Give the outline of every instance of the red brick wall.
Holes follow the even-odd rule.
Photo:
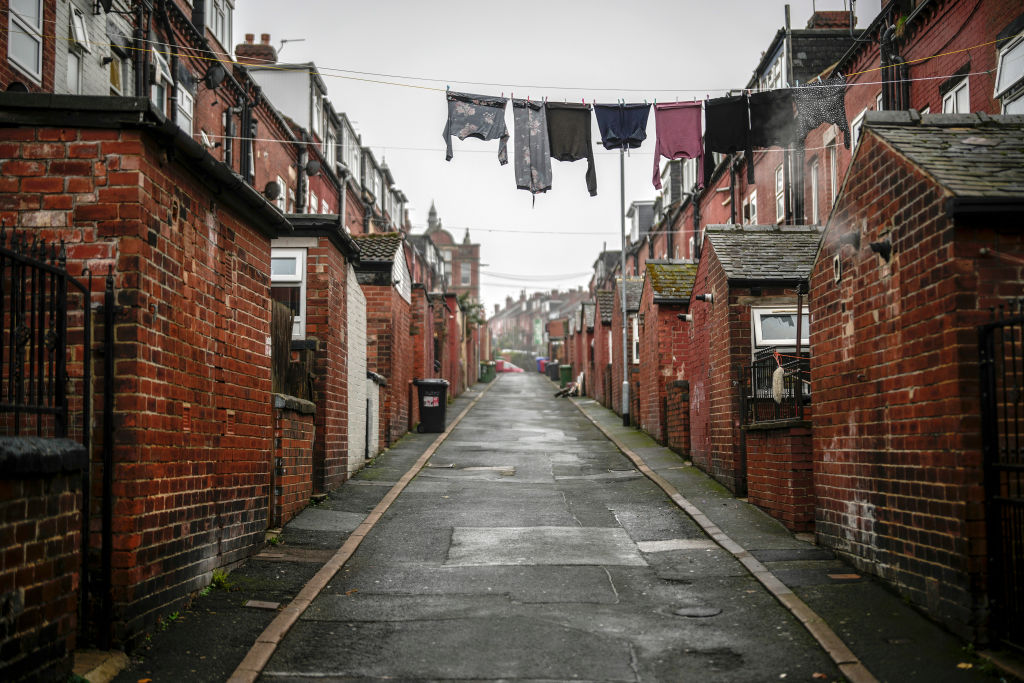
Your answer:
[[[802,422],[786,426],[757,428],[751,427],[746,430],[746,447],[748,474],[748,500],[764,510],[780,521],[790,530],[800,532],[814,530],[815,502],[813,486],[813,464],[811,422]]]
[[[611,407],[617,414],[622,415],[622,385],[623,377],[622,364],[623,360],[622,331],[621,290],[617,290],[616,294],[612,317],[610,333],[612,334],[613,348],[611,363],[612,368],[611,381]],[[626,344],[628,368],[636,368],[636,364],[632,363],[632,347],[633,333],[631,320],[627,316],[627,335]],[[638,415],[631,408],[630,423],[638,423]],[[630,394],[631,403],[636,397],[631,385]],[[631,384],[636,381],[636,377],[630,377]]]
[[[226,209],[208,189],[138,131],[11,128],[0,130],[0,217],[9,224],[38,230],[44,240],[68,240],[69,268],[76,276],[86,266],[101,274],[113,263],[121,311],[116,326],[115,532],[113,585],[117,641],[129,641],[156,623],[157,612],[205,585],[211,569],[240,560],[258,548],[266,528],[272,425],[269,402],[269,240]]]
[[[669,381],[666,388],[666,445],[675,452],[687,457],[690,455],[690,445],[689,382],[682,380]]]
[[[975,637],[983,602],[972,593],[981,584],[985,565],[983,471],[981,465],[976,325],[991,319],[987,307],[1024,295],[1024,270],[1013,261],[979,256],[981,246],[1022,258],[1024,242],[1015,223],[994,215],[981,222],[955,224],[945,215],[945,192],[868,132],[850,174],[842,201],[836,208],[812,274],[810,302],[812,321],[815,476],[818,540],[893,583],[905,595],[959,633]],[[893,243],[893,259],[887,264],[867,246],[886,235]],[[838,238],[849,232],[860,233],[861,249],[838,245]],[[832,258],[839,253],[844,271],[839,285],[833,283]]]
[[[387,385],[382,393],[380,412],[380,448],[388,447],[408,430],[409,414],[409,386],[412,380],[413,360],[412,338],[408,333],[410,326],[410,304],[401,297],[396,288],[390,285],[362,285],[367,301],[367,368],[387,378]]]
[[[283,526],[309,504],[313,491],[313,461],[314,435],[318,431],[314,423],[314,406],[311,402],[275,395],[275,401],[284,405],[273,408],[275,442],[271,524],[277,527]]]
[[[50,474],[12,474],[5,471],[0,478],[0,596],[4,627],[0,635],[0,679],[8,681],[64,680],[71,673],[72,653],[75,649],[81,561],[81,524],[82,482],[80,472],[57,472]]]
[[[316,247],[307,249],[306,338],[316,340],[314,394],[316,406],[316,432],[312,479],[315,492],[322,493],[335,489],[348,478],[348,383],[347,302],[348,264],[343,256],[326,237],[319,237]]]
[[[690,310],[694,322],[687,323],[690,351],[686,370],[690,381],[690,399],[691,453],[694,464],[710,474],[734,492],[741,493],[745,485],[738,406],[739,396],[734,382],[740,379],[733,365],[742,361],[738,350],[743,349],[748,364],[750,356],[748,316],[742,314],[729,287],[726,275],[710,243],[706,239],[693,290],[695,294],[713,293],[713,303],[695,301]],[[730,325],[731,319],[737,322],[735,329]]]
[[[683,329],[684,324],[676,315],[686,312],[687,306],[680,304],[655,304],[652,288],[645,285],[640,305],[640,311],[643,316],[643,323],[640,327],[640,350],[641,362],[639,368],[639,426],[660,443],[665,445],[667,436],[666,423],[666,383],[684,377],[684,362],[687,352],[687,337]]]

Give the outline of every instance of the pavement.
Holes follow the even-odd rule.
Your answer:
[[[447,407],[447,435],[409,433],[320,504],[308,508],[285,527],[278,540],[230,573],[226,585],[197,596],[186,610],[168,616],[113,680],[127,682],[259,680],[264,681],[358,680],[829,681],[1014,681],[1013,675],[969,648],[871,578],[858,573],[804,536],[798,537],[641,432],[621,425],[621,418],[589,399],[553,399],[554,385],[542,374],[503,374],[492,384],[477,384]],[[111,680],[109,674],[88,676],[92,681]]]

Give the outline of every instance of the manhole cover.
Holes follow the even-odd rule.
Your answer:
[[[684,617],[693,618],[706,618],[716,616],[722,613],[722,609],[718,608],[698,606],[692,606],[688,607],[684,607],[674,610],[673,614]]]

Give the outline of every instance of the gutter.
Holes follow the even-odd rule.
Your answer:
[[[977,216],[1008,215],[1015,215],[1024,213],[1024,194],[1016,197],[953,197],[948,199],[945,206],[947,214],[953,218]]]

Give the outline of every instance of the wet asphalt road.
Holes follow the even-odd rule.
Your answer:
[[[834,665],[806,631],[731,555],[717,546],[652,483],[645,478],[568,400],[552,398],[553,386],[542,374],[503,375],[451,434],[285,638],[263,671],[261,681],[353,680],[696,681],[842,680]],[[349,490],[381,491],[403,473],[382,469]],[[322,525],[344,525],[355,512],[324,510]]]

